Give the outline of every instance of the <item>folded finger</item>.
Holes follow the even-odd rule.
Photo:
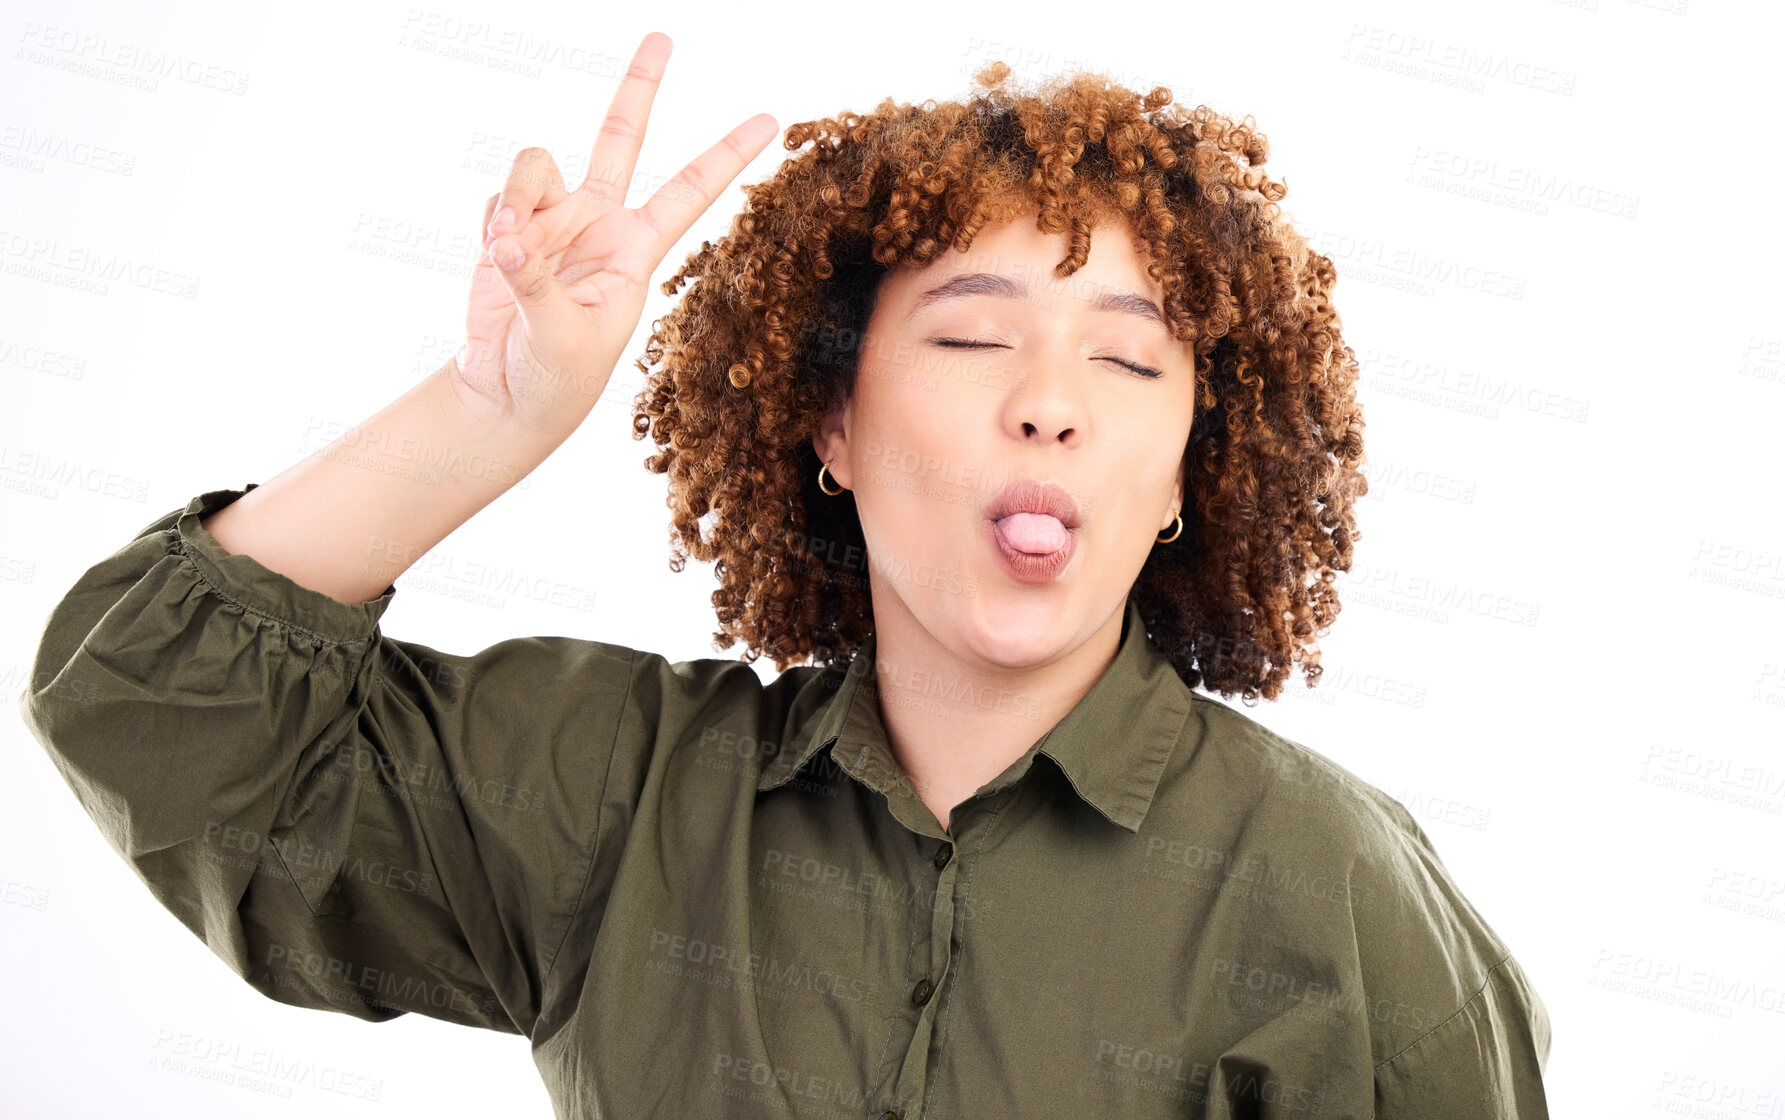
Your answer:
[[[535,209],[553,205],[568,196],[560,173],[549,152],[540,147],[529,147],[516,154],[505,183],[492,209],[492,219],[485,230],[495,236],[519,231],[525,226]]]

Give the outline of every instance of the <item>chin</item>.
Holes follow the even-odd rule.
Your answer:
[[[985,595],[982,583],[982,594],[975,599],[942,604],[945,613],[938,636],[949,635],[944,644],[958,645],[957,654],[967,660],[979,659],[1004,668],[1020,668],[1048,662],[1069,649],[1079,626],[1066,594],[1037,595],[1027,589]]]

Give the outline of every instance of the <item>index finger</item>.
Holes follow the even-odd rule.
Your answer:
[[[658,257],[664,256],[716,199],[718,195],[779,131],[777,121],[766,112],[747,119],[660,187],[638,211],[641,220],[659,234]]]
[[[590,154],[587,174],[577,188],[577,193],[609,202],[617,206],[624,204],[627,185],[631,178],[643,138],[651,106],[661,81],[672,45],[670,38],[661,32],[651,32],[645,36],[633,56],[623,80],[613,97]]]

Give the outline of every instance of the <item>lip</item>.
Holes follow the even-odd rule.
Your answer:
[[[999,493],[985,509],[984,532],[993,553],[1006,573],[1020,583],[1043,584],[1057,578],[1073,558],[1080,522],[1079,511],[1069,495],[1057,485],[1040,483],[1031,479],[1021,479],[1012,483]],[[1065,546],[1051,553],[1043,555],[1021,552],[1010,545],[999,525],[1001,519],[1015,513],[1045,514],[1057,518],[1067,530]]]
[[[1080,513],[1072,498],[1059,486],[1030,479],[1019,479],[1011,483],[996,495],[985,509],[984,516],[993,523],[1014,513],[1027,512],[1055,516],[1069,532],[1080,527]]]

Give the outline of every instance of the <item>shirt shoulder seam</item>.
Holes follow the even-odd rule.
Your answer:
[[[1455,1012],[1409,1043],[1394,1054],[1375,1064],[1374,1069],[1380,1070],[1398,1060],[1426,1039],[1463,1014],[1484,995],[1495,974],[1512,957],[1509,952],[1489,968],[1479,989]]]

